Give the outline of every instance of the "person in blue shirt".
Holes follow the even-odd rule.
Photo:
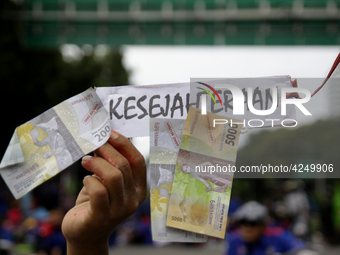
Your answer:
[[[240,225],[239,229],[229,235],[229,245],[226,255],[274,255],[295,252],[304,248],[304,243],[282,228],[280,227],[271,227],[267,226],[268,212],[266,207],[254,201],[251,201],[240,207],[235,213],[233,217]]]

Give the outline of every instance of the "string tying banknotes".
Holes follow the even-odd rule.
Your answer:
[[[340,62],[340,53],[339,53],[332,66],[330,71],[329,72],[327,76],[321,85],[312,93],[311,97],[313,97],[327,82],[334,72],[338,66]]]
[[[318,93],[327,82],[330,78],[338,66],[340,62],[340,53],[339,53],[332,66],[328,74],[320,86],[317,88],[315,90],[311,95],[311,97]],[[289,98],[295,97],[296,98],[301,98],[297,92],[292,92],[294,93],[287,93],[286,97]],[[297,87],[297,80],[295,79],[296,80],[292,80],[292,85],[293,87]]]

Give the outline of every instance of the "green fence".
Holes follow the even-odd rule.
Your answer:
[[[124,44],[157,45],[340,45],[340,0],[289,0],[285,1],[281,0],[204,0],[169,0],[165,1],[147,0],[134,1],[128,0],[25,0],[21,11],[15,13],[7,12],[1,15],[6,19],[22,19],[24,24],[24,44],[33,47],[54,47],[65,43],[80,44],[103,44],[120,45]]]

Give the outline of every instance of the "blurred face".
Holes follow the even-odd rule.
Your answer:
[[[265,228],[265,226],[264,224],[260,224],[242,223],[240,229],[240,233],[242,238],[245,242],[252,243],[256,242],[259,240],[263,233]]]

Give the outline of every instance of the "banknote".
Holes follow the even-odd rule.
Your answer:
[[[0,165],[0,172],[7,185],[16,199],[21,197],[34,188],[60,172],[85,155],[104,144],[108,139],[111,133],[111,129],[108,112],[106,111],[96,93],[92,88],[61,103],[20,126],[15,129],[14,133]]]
[[[205,242],[207,237],[201,234],[173,228],[166,226],[167,213],[168,209],[168,203],[170,198],[172,187],[172,183],[174,175],[180,143],[185,122],[185,120],[179,119],[154,119],[150,118],[150,157],[149,174],[151,214],[152,237],[154,241],[183,242]]]
[[[176,167],[171,196],[169,203],[167,221],[167,226],[190,231],[220,238],[224,238],[226,228],[227,218],[233,175],[233,168],[235,164],[238,142],[241,129],[241,122],[237,120],[223,117],[209,112],[205,115],[201,115],[201,110],[196,108],[191,107],[184,128]],[[227,119],[228,123],[216,125],[214,126],[214,119]]]

